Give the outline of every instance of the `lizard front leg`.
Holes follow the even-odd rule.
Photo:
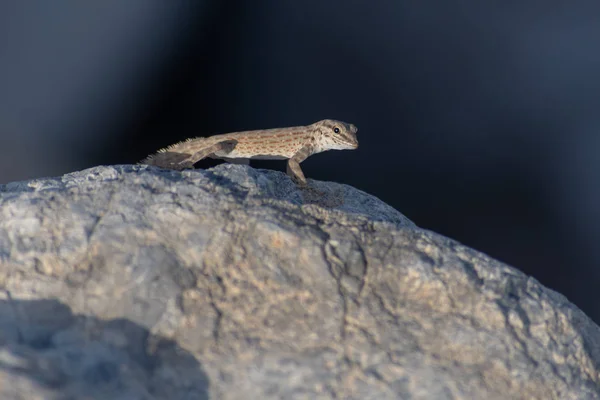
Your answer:
[[[300,163],[306,159],[311,153],[311,148],[307,146],[304,146],[288,160],[287,165],[286,171],[289,176],[297,183],[301,186],[307,186],[307,181],[300,167]]]
[[[229,139],[214,144],[210,146],[198,151],[179,163],[182,168],[192,168],[195,163],[217,152],[221,152],[228,153],[232,151],[235,147],[237,145],[238,141],[234,139]]]

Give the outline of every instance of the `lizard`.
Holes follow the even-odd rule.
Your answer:
[[[358,142],[356,134],[358,130],[355,125],[331,119],[325,119],[306,126],[299,126],[283,128],[234,132],[206,137],[193,138],[171,145],[144,159],[140,163],[169,169],[180,170],[192,168],[195,163],[207,157],[219,159],[238,164],[249,164],[249,159],[288,159],[286,173],[300,186],[307,186],[307,181],[300,167],[300,163],[311,155],[329,150],[358,149]]]

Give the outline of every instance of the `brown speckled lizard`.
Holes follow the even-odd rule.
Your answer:
[[[336,120],[326,119],[307,126],[303,126],[238,132],[195,138],[172,145],[145,159],[139,163],[178,170],[193,168],[193,164],[207,157],[222,159],[230,162],[248,164],[250,159],[288,159],[287,166],[287,173],[298,185],[305,186],[307,182],[299,164],[309,156],[323,151],[332,150],[356,149],[358,146],[356,126]]]

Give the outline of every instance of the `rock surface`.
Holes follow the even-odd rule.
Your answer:
[[[311,181],[316,191],[299,191],[283,173],[225,164],[210,170],[167,171],[145,166],[99,167],[55,178],[0,185],[0,399],[273,399],[599,399],[600,329],[564,297],[510,267],[440,235],[419,228],[395,210],[369,195],[344,185]]]

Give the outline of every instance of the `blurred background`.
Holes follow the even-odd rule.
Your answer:
[[[519,269],[563,294],[599,323],[600,252],[596,250],[600,226],[600,1],[561,2],[554,0],[487,3],[478,0],[382,1],[347,0],[341,1],[302,0],[224,1],[107,0],[99,2],[13,0],[0,2],[0,183],[61,174],[102,164],[133,164],[159,148],[188,137],[245,130],[309,124],[324,118],[341,119],[359,126],[359,150],[330,152],[310,157],[302,166],[309,178],[346,183],[381,198],[420,225],[484,252]],[[261,161],[252,166],[284,170],[285,162]]]

